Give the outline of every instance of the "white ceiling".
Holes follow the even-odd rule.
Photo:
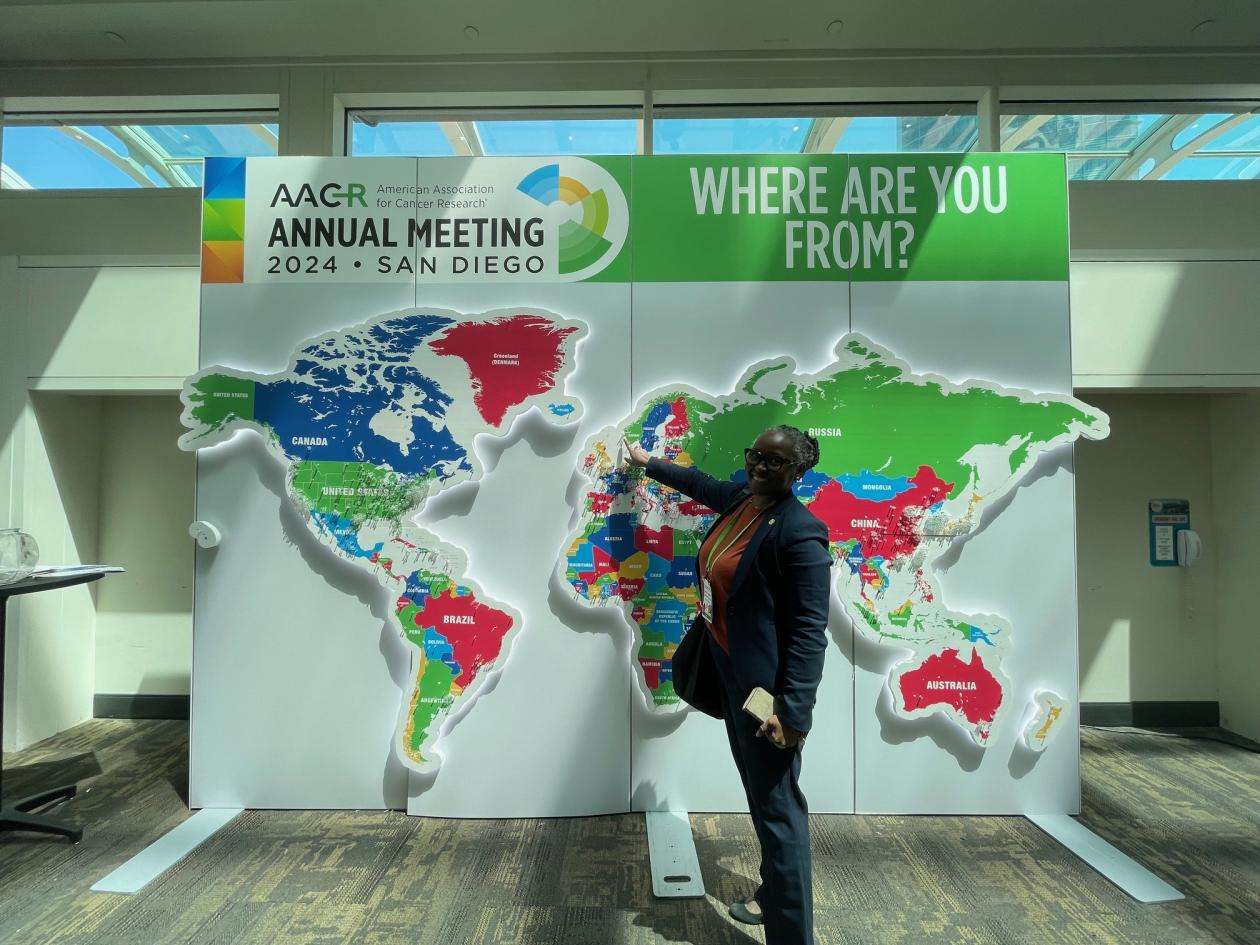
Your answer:
[[[712,52],[773,53],[816,51],[821,53],[1126,50],[1259,50],[1260,46],[1260,1],[1239,0],[873,0],[860,4],[850,0],[582,0],[363,0],[357,4],[327,0],[143,0],[121,3],[98,0],[0,0],[0,61],[295,59],[414,59],[482,57],[619,56],[631,58]]]

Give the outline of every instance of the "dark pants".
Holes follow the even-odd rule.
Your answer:
[[[708,641],[722,684],[724,718],[732,753],[743,784],[762,854],[760,871],[761,886],[756,895],[764,915],[766,945],[813,945],[812,882],[807,802],[799,788],[800,748],[778,749],[766,738],[755,737],[760,723],[741,709],[747,693],[739,691],[729,656],[711,637]]]

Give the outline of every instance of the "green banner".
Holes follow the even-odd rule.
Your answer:
[[[1062,154],[887,155],[647,157],[634,160],[631,199],[633,274],[637,282],[898,281],[1066,281],[1068,264],[1067,188]]]

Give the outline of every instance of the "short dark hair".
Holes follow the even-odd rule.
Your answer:
[[[794,461],[802,466],[803,470],[811,469],[818,463],[820,454],[818,440],[814,437],[795,427],[788,425],[781,425],[770,428],[770,432],[777,432],[783,434],[788,440],[792,450]]]

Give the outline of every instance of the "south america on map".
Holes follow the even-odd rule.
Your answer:
[[[744,478],[742,450],[771,425],[789,424],[807,431],[820,442],[820,461],[795,487],[796,496],[827,525],[839,593],[858,633],[912,652],[887,678],[895,713],[907,720],[942,713],[964,729],[978,746],[985,746],[1013,701],[1003,663],[1020,630],[999,615],[958,612],[941,597],[935,565],[951,545],[977,528],[982,512],[1018,486],[1042,453],[1081,437],[1103,439],[1109,432],[1105,414],[1071,397],[1009,389],[977,379],[957,385],[941,377],[915,374],[907,364],[860,335],[850,333],[837,343],[834,362],[816,374],[801,376],[790,358],[762,362],[746,372],[732,393],[712,394],[677,384],[643,397],[630,418],[591,437],[578,462],[585,482],[576,530],[565,547],[560,569],[575,598],[589,605],[622,609],[633,635],[637,678],[648,705],[656,711],[674,711],[681,704],[672,687],[671,655],[697,611],[696,554],[715,512],[628,467],[620,453],[623,435],[655,456],[739,481]]]
[[[286,466],[286,491],[310,533],[332,553],[369,572],[390,595],[396,630],[414,651],[414,680],[401,706],[395,752],[415,771],[434,771],[442,759],[436,747],[444,722],[469,705],[506,655],[521,624],[520,614],[506,603],[490,599],[468,575],[465,551],[445,543],[413,521],[428,499],[460,483],[481,478],[484,469],[471,443],[478,434],[506,434],[516,417],[535,408],[552,423],[569,426],[581,418],[583,405],[563,393],[586,325],[541,311],[517,309],[474,315],[429,309],[411,309],[383,315],[341,331],[325,334],[299,344],[284,372],[262,376],[219,365],[204,369],[184,382],[181,447],[190,451],[212,446],[247,428],[262,434],[270,454]]]

